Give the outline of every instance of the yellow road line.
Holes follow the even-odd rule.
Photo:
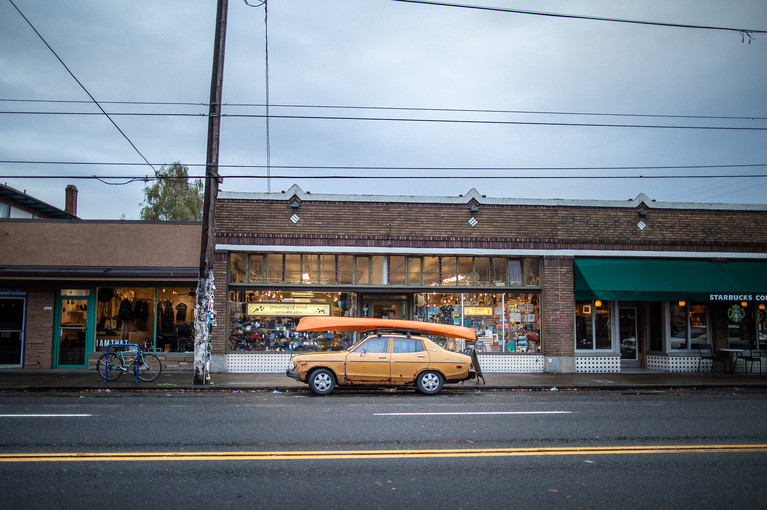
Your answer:
[[[140,461],[192,461],[293,460],[362,459],[431,458],[542,456],[599,455],[693,453],[767,452],[767,444],[735,444],[731,445],[671,445],[649,446],[538,448],[461,449],[387,450],[307,451],[225,452],[115,452],[93,453],[14,453],[0,454],[0,463],[17,462]]]

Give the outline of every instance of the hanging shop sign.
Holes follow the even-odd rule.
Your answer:
[[[292,317],[315,316],[330,316],[330,304],[314,303],[248,303],[247,308],[247,314],[254,316],[275,316]]]

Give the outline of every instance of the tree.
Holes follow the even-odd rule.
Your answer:
[[[167,166],[163,165],[159,170],[155,170],[156,181],[153,185],[144,187],[145,204],[140,213],[140,220],[185,221],[202,221],[203,211],[203,184],[199,178],[190,183],[187,168],[177,162]]]

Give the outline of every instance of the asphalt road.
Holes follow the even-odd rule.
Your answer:
[[[280,505],[303,508],[605,508],[628,507],[763,508],[767,490],[767,392],[658,392],[628,393],[604,392],[475,392],[427,397],[407,392],[338,393],[324,398],[294,393],[162,393],[0,394],[0,508],[113,508],[120,507],[207,508],[274,508]]]

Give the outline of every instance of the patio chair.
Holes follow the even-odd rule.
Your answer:
[[[744,359],[744,369],[748,366],[747,372],[751,372],[753,368],[753,363],[758,363],[759,367],[759,372],[761,375],[761,352],[749,348],[744,350],[743,352],[739,354],[739,358]]]
[[[699,358],[698,372],[700,372],[702,367],[702,360],[711,360],[711,372],[715,374],[716,368],[716,364],[721,362],[722,366],[722,371],[726,373],[726,366],[727,358],[723,356],[719,355],[713,353],[712,346],[709,344],[702,344],[698,346],[698,348],[700,357]]]

